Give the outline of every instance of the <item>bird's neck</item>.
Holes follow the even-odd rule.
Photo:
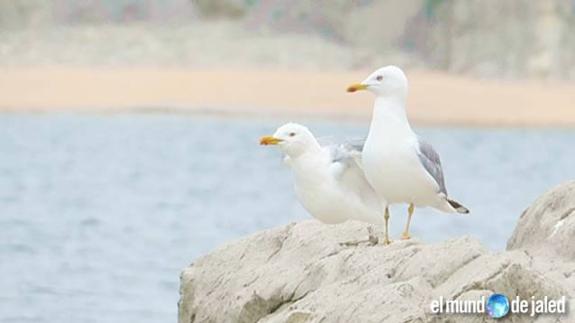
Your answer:
[[[321,154],[322,149],[318,142],[314,138],[306,142],[296,146],[292,146],[283,151],[295,164],[300,163],[303,161],[304,163],[311,158],[312,160],[316,156]]]
[[[293,160],[299,159],[300,157],[311,154],[311,155],[319,153],[321,150],[321,146],[315,138],[310,138],[305,141],[289,145],[286,147],[282,148],[283,152],[289,157]]]
[[[405,98],[401,97],[377,97],[374,104],[372,120],[370,129],[377,131],[382,135],[391,133],[395,136],[410,136],[414,134],[409,123],[405,109]]]
[[[317,150],[312,151],[308,151],[294,158],[292,158],[291,165],[296,182],[301,184],[306,183],[305,185],[319,185],[323,182],[325,182],[325,176],[327,168],[325,155],[318,144]]]
[[[321,152],[322,150],[322,148],[316,138],[313,138],[308,144],[308,148],[306,149],[306,153],[310,153],[317,154]]]

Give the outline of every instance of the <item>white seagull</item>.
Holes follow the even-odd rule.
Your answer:
[[[294,176],[296,196],[305,209],[315,218],[324,223],[331,224],[341,223],[350,220],[356,220],[378,225],[382,224],[380,202],[378,197],[367,181],[359,163],[363,142],[359,145],[346,144],[321,146],[311,132],[304,126],[293,123],[288,123],[278,128],[273,136],[265,136],[260,139],[260,145],[278,145],[285,155],[284,161],[291,167]],[[377,240],[369,226],[369,243],[376,244]],[[343,243],[347,245],[353,245],[362,241]]]
[[[401,239],[410,239],[409,228],[412,215],[415,207],[432,207],[445,212],[456,213],[469,213],[468,209],[448,196],[439,155],[431,145],[422,140],[415,134],[410,125],[406,113],[405,108],[408,89],[408,81],[402,70],[395,66],[387,66],[377,70],[370,75],[361,83],[352,85],[348,88],[348,92],[355,92],[361,90],[367,90],[376,95],[369,133],[362,154],[362,166],[367,179],[380,198],[385,220],[385,235],[384,244],[390,244],[388,233],[389,205],[399,203],[408,203],[408,219]]]

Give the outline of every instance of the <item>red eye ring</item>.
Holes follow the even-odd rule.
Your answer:
[[[382,75],[378,75],[376,78],[377,81],[382,81],[383,80],[383,76]]]

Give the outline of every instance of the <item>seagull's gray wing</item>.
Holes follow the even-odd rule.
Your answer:
[[[343,145],[346,147],[350,150],[360,153],[362,152],[365,144],[366,139],[364,138],[362,139],[355,139],[349,140]]]
[[[356,139],[352,140],[349,140],[344,143],[330,146],[332,159],[333,162],[357,162],[360,157],[365,143],[365,139]]]
[[[334,146],[339,146],[344,148],[347,150],[354,150],[360,152],[362,151],[366,140],[365,138],[342,139],[334,136],[324,136],[316,138],[321,147],[330,147],[331,150]]]
[[[353,140],[337,145],[333,145],[328,147],[331,159],[331,170],[333,175],[341,187],[356,196],[367,206],[376,212],[379,212],[380,204],[377,196],[365,177],[361,164],[361,152],[365,140]]]
[[[418,156],[420,161],[422,165],[429,174],[435,180],[439,187],[440,192],[446,194],[447,196],[447,192],[442,168],[439,154],[435,151],[432,145],[418,138],[418,143],[419,147]]]

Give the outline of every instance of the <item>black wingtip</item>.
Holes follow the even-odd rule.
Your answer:
[[[447,200],[450,205],[451,206],[459,213],[464,214],[468,214],[470,213],[469,209],[468,209],[458,202],[457,201],[448,199],[449,200]]]

